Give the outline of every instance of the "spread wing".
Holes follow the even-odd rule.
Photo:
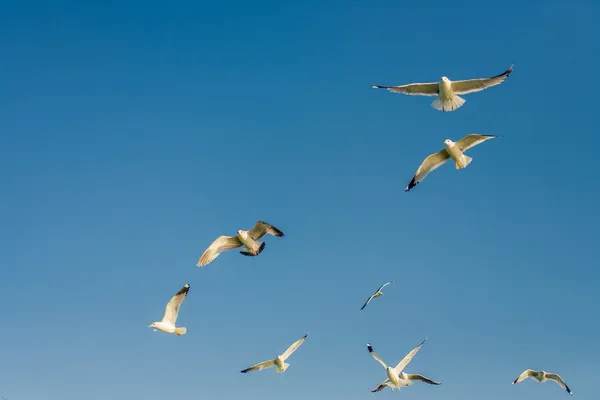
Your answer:
[[[424,382],[428,384],[435,385],[439,385],[442,383],[434,381],[424,376],[417,374],[406,374],[407,379],[411,380],[412,381],[416,380]]]
[[[387,387],[389,383],[389,379],[387,379],[381,383],[378,387],[370,391],[373,392],[377,392],[382,390]]]
[[[547,373],[546,376],[546,378],[554,381],[558,384],[565,390],[570,394],[572,395],[572,393],[570,389],[563,380],[558,374],[551,373]]]
[[[441,150],[440,152],[429,155],[422,163],[408,185],[405,189],[406,193],[422,181],[429,173],[438,168],[447,162],[451,158],[445,150]]]
[[[252,229],[248,232],[251,238],[255,240],[258,240],[263,237],[267,233],[274,236],[283,237],[284,233],[278,229],[271,225],[263,221],[258,221]]]
[[[294,343],[285,351],[281,357],[284,361],[292,355],[302,344],[306,339],[308,335],[308,333],[305,335],[300,339]]]
[[[439,95],[439,87],[438,83],[414,83],[400,86],[383,86],[375,85],[371,88],[378,88],[385,89],[391,92],[407,94],[408,95],[435,96]]]
[[[377,289],[376,293],[380,291],[386,286],[393,282],[393,281],[394,280],[390,281],[384,284],[380,287]]]
[[[221,252],[237,248],[242,246],[242,243],[237,236],[220,236],[207,248],[200,258],[197,264],[198,268],[204,266],[208,264],[218,257]]]
[[[371,345],[368,342],[367,346],[370,353],[374,359],[378,362],[385,368],[387,368],[387,366],[381,359],[374,351]]]
[[[489,139],[497,138],[500,136],[486,135],[474,134],[470,134],[459,140],[456,144],[462,152],[464,152],[469,149],[478,145]]]
[[[371,295],[361,308],[360,310],[363,310],[367,305],[374,297],[374,295],[375,294]]]
[[[181,305],[187,296],[190,286],[189,284],[185,284],[183,288],[176,293],[167,304],[164,316],[162,321],[167,322],[175,326],[178,315],[179,310]]]
[[[508,70],[496,76],[490,78],[486,78],[466,80],[456,81],[452,81],[451,85],[453,90],[455,94],[465,94],[480,91],[493,86],[498,85],[504,81],[511,73],[513,69],[513,65],[511,65]]]
[[[247,373],[252,372],[259,371],[263,369],[268,368],[275,366],[275,360],[269,360],[257,364],[241,371],[241,373]]]
[[[513,382],[513,384],[515,384],[519,383],[528,378],[536,374],[536,371],[531,369],[527,369],[518,376]]]
[[[404,368],[408,365],[424,343],[425,343],[427,339],[425,339],[415,348],[408,353],[398,364],[395,368],[395,373],[400,374]]]

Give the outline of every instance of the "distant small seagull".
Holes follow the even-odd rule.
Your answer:
[[[384,294],[381,291],[385,286],[393,282],[393,280],[386,283],[377,289],[377,291],[372,295],[371,295],[361,308],[362,311],[372,299],[382,296]]]
[[[176,327],[175,325],[181,305],[187,296],[190,288],[190,284],[187,284],[173,296],[166,306],[165,313],[162,321],[152,323],[149,327],[155,328],[154,331],[159,330],[166,333],[173,333],[180,337],[185,334],[187,330],[185,327]]]
[[[382,88],[392,92],[401,93],[409,95],[438,96],[438,98],[430,105],[434,108],[443,111],[454,111],[462,106],[467,101],[457,95],[459,94],[466,94],[483,90],[501,83],[510,75],[513,69],[513,65],[511,65],[508,70],[499,75],[490,78],[486,78],[456,81],[452,81],[443,76],[439,82],[427,83],[414,83],[401,86],[373,86],[373,88]]]
[[[437,385],[441,384],[421,375],[415,374],[407,374],[402,371],[411,361],[420,348],[426,341],[427,338],[424,341],[410,352],[399,362],[395,368],[391,368],[384,363],[374,351],[371,344],[367,344],[368,349],[374,359],[380,363],[386,370],[388,378],[377,387],[370,392],[376,392],[380,391],[386,387],[390,387],[393,392],[395,388],[399,390],[403,387],[407,387],[412,385],[413,381],[417,380],[433,385]]]
[[[275,359],[262,362],[241,371],[241,373],[246,373],[258,371],[275,366],[275,373],[283,373],[290,365],[284,361],[288,358],[299,348],[306,339],[308,335],[308,333],[300,339],[291,345],[282,355],[278,355]]]
[[[413,178],[405,189],[406,193],[419,183],[431,172],[446,163],[448,160],[453,159],[457,170],[466,168],[472,161],[471,157],[464,155],[465,151],[482,143],[487,140],[500,137],[491,135],[469,134],[456,143],[447,138],[444,142],[445,148],[439,152],[429,155],[421,164]]]
[[[527,369],[518,377],[511,384],[516,384],[521,382],[529,378],[538,382],[545,382],[549,380],[555,381],[559,385],[571,395],[574,395],[569,388],[563,380],[558,374],[550,373],[542,370],[538,371],[530,369]]]
[[[198,268],[204,266],[216,259],[221,252],[245,246],[245,247],[240,253],[246,256],[256,256],[260,254],[265,247],[265,242],[258,242],[266,233],[274,236],[283,237],[284,233],[270,224],[259,220],[250,231],[238,230],[236,236],[221,236],[216,239],[203,254],[200,258],[197,264]]]

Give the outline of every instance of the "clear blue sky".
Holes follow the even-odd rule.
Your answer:
[[[4,325],[0,331],[0,395],[12,400],[164,399],[168,397],[212,399],[351,399],[404,397],[416,400],[447,398],[502,400],[565,399],[569,396],[553,383],[510,385],[526,367],[561,373],[579,399],[597,396],[600,273],[596,256],[600,225],[598,171],[598,96],[595,83],[600,64],[599,2],[434,2],[406,5],[393,1],[216,2],[193,6],[182,3],[4,1],[0,15],[0,162],[0,231],[2,266],[0,298],[4,307]],[[371,89],[371,85],[488,77],[502,72],[514,61],[515,71],[502,85],[465,96],[466,104],[454,114],[431,109],[432,98],[412,97]],[[215,237],[251,227],[258,219],[267,221],[287,233],[284,239],[268,237],[265,251],[255,259],[228,252],[202,270],[194,264]],[[458,173],[450,163],[431,174],[409,194],[403,191],[424,157],[441,149],[445,138],[457,140],[471,132],[504,136],[471,150],[472,164]],[[400,393],[370,393],[385,377],[385,371],[368,355],[367,342],[391,365],[426,337],[430,338],[406,370],[441,381],[439,388],[418,383]],[[146,326],[161,317],[167,300],[187,282],[192,286],[177,322],[189,330],[182,338],[153,331]],[[280,353],[308,331],[310,335],[282,376],[270,370],[247,375],[238,371]],[[385,295],[360,312],[362,303],[379,285],[394,278]]]

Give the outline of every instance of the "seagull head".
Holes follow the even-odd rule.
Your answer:
[[[448,139],[447,138],[444,142],[445,145],[451,145],[453,143],[452,140]]]
[[[443,76],[442,78],[441,76],[441,81],[444,82],[448,82],[449,80],[447,77]]]
[[[153,322],[152,324],[147,327],[154,328],[155,328],[154,331],[158,330],[156,328],[156,322]]]

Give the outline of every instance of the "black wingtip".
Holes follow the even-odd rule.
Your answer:
[[[373,351],[374,351],[370,343],[367,344],[368,350],[371,354]]]
[[[405,192],[408,192],[413,188],[418,185],[419,182],[416,182],[416,180],[414,176],[413,178],[405,189]]]
[[[189,284],[185,284],[176,294],[176,296],[178,295],[185,294],[183,293],[187,294],[189,292],[190,286]]]
[[[246,370],[239,371],[242,373],[248,373],[248,369],[244,369]]]
[[[266,242],[262,242],[262,243],[255,255],[253,252],[244,251],[240,251],[240,255],[241,254],[245,256],[252,257],[258,256],[264,249],[266,245]]]

